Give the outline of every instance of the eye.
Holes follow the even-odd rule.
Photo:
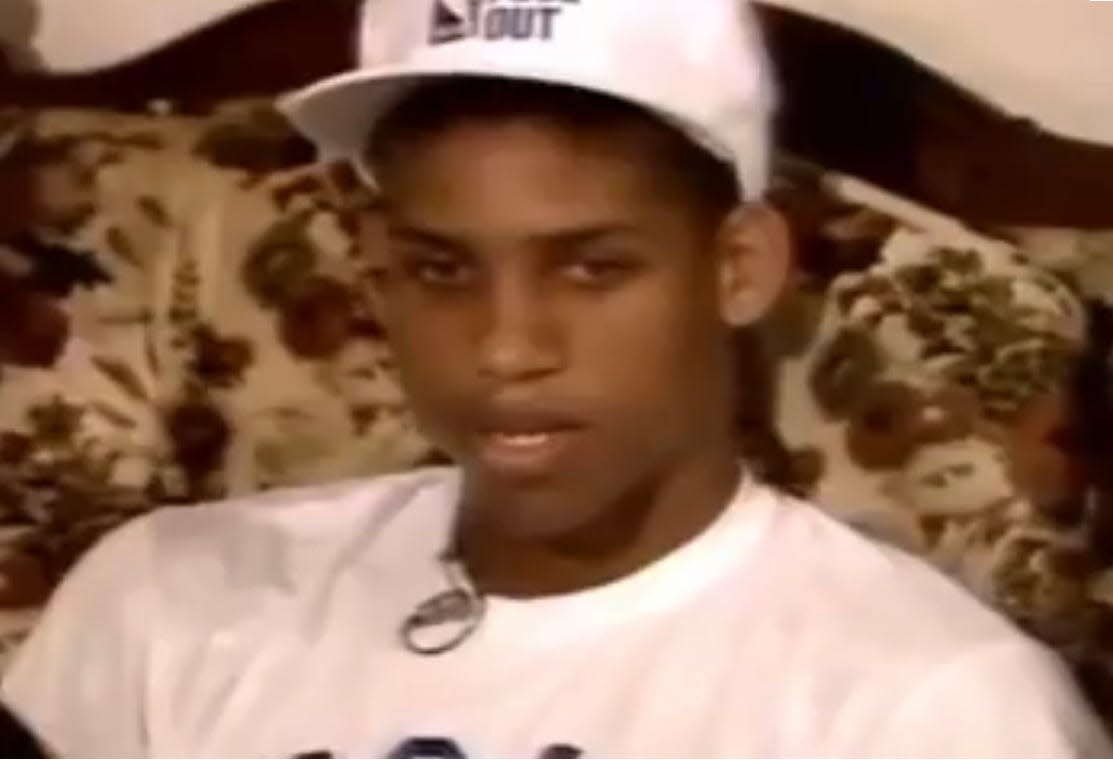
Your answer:
[[[464,287],[473,281],[475,274],[475,268],[468,260],[448,254],[440,254],[424,250],[420,251],[402,251],[398,256],[406,277],[422,286],[441,289]]]
[[[614,255],[586,255],[571,259],[564,266],[563,270],[573,283],[587,287],[609,287],[621,282],[635,272],[638,266],[636,261],[630,257]]]
[[[471,268],[464,264],[448,260],[426,259],[412,264],[410,271],[412,275],[422,283],[438,286],[457,286],[465,284],[470,278],[472,272]]]

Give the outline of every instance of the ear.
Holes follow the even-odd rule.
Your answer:
[[[725,323],[733,327],[751,326],[767,315],[786,287],[792,267],[792,253],[791,238],[787,222],[779,212],[765,204],[747,204],[735,209],[724,221],[716,237],[720,315]]]
[[[363,272],[367,277],[367,287],[372,309],[376,318],[388,331],[391,321],[386,293],[388,289],[389,275],[387,244],[387,228],[385,215],[381,207],[368,207],[357,213],[357,247],[360,261],[364,267]]]

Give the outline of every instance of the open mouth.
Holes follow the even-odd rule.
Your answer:
[[[554,439],[557,433],[551,432],[539,432],[535,433],[492,433],[488,435],[488,439],[497,443],[503,447],[512,450],[534,450],[542,448]]]
[[[554,471],[562,459],[573,447],[584,431],[584,426],[566,418],[541,416],[525,414],[495,416],[479,433],[479,458],[482,464],[494,473],[512,476],[540,476]]]

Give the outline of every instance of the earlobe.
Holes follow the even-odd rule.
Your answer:
[[[371,210],[359,215],[358,224],[357,243],[360,259],[364,266],[363,273],[366,277],[366,286],[371,304],[371,308],[378,322],[385,326],[389,323],[385,293],[388,289],[389,271],[387,263],[387,242],[385,218],[381,211]]]
[[[371,310],[376,321],[385,328],[389,326],[391,321],[387,308],[385,296],[387,288],[388,274],[385,268],[373,267],[365,272],[366,277],[367,293]]]
[[[786,221],[781,213],[764,204],[750,204],[738,208],[728,216],[720,230],[718,243],[720,307],[723,320],[732,327],[748,326],[760,321],[771,309],[780,297],[788,282],[792,261],[791,235]]]

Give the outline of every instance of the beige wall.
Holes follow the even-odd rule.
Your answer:
[[[62,71],[100,68],[143,53],[147,49],[166,42],[205,23],[242,9],[274,0],[0,0],[0,17],[15,17],[19,6],[24,7],[19,13],[26,18],[26,6],[34,5],[35,28],[31,36],[32,46],[48,68]],[[6,25],[0,19],[0,30]]]
[[[1088,0],[762,0],[772,4],[803,11],[866,31],[895,45],[1006,110],[1033,118],[1051,130],[1078,138],[1113,144],[1113,2],[1092,2]]]

